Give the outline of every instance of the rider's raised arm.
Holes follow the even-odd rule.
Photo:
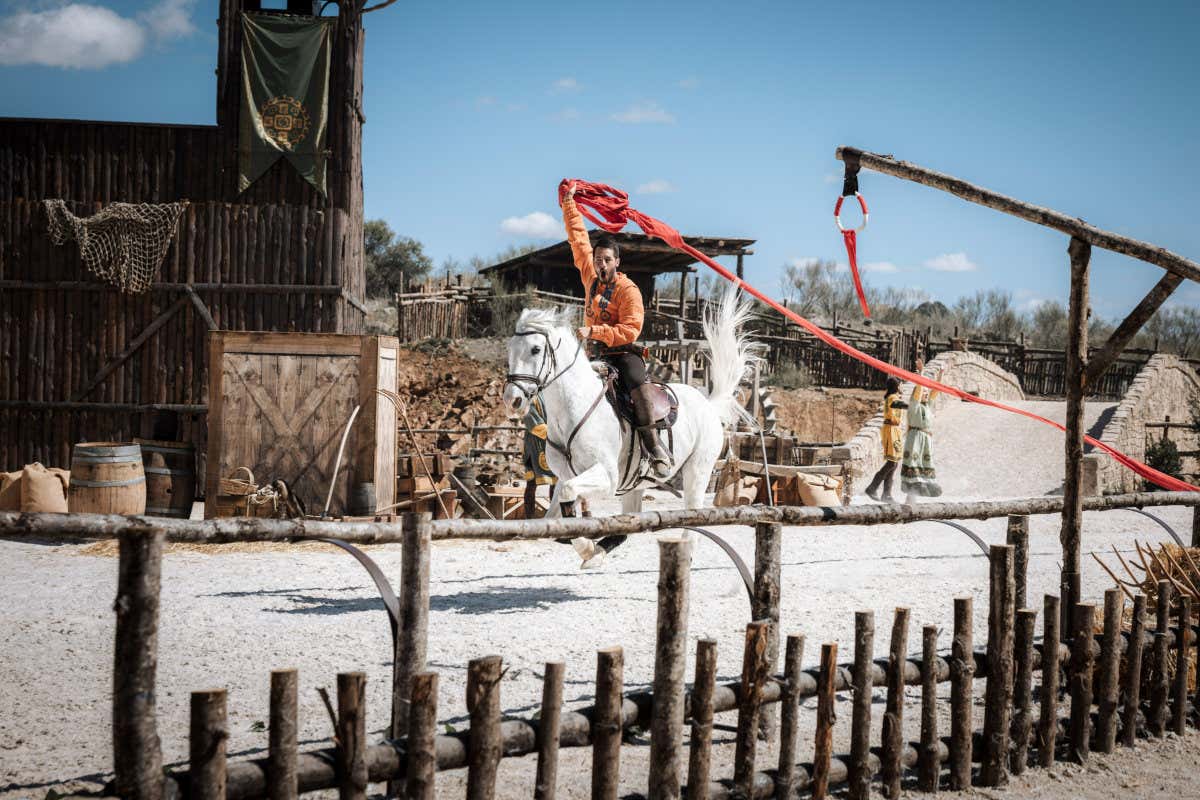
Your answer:
[[[626,281],[617,290],[610,304],[617,309],[615,324],[595,324],[591,326],[590,338],[601,342],[608,347],[618,347],[633,343],[641,333],[644,321],[644,311],[641,293],[637,286],[630,281]]]
[[[574,262],[580,273],[583,285],[586,291],[595,280],[596,274],[593,258],[593,249],[584,223],[584,219],[577,207],[573,197],[568,194],[562,197],[562,209],[568,242],[571,248]]]

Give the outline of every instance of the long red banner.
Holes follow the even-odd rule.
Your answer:
[[[575,190],[574,199],[583,214],[596,225],[611,233],[617,233],[632,221],[646,234],[660,239],[677,249],[704,263],[728,281],[740,286],[744,291],[782,314],[828,345],[880,371],[963,400],[1000,409],[1036,420],[1065,432],[1063,425],[1031,412],[972,395],[962,390],[900,368],[871,356],[849,345],[761,292],[707,256],[686,243],[679,232],[670,226],[629,207],[627,193],[602,184],[566,179],[559,186],[559,200],[572,186]],[[1173,491],[1200,491],[1198,487],[1159,471],[1090,436],[1084,436],[1086,442],[1108,454],[1124,466],[1161,488]]]

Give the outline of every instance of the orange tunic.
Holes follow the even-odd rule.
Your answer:
[[[571,246],[574,262],[580,273],[585,292],[584,323],[592,329],[590,338],[612,348],[633,343],[641,333],[644,321],[644,310],[641,292],[633,281],[618,271],[610,284],[599,284],[593,258],[593,249],[582,217],[572,197],[563,197],[562,209],[568,241]]]

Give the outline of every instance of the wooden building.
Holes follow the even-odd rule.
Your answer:
[[[532,286],[544,291],[583,297],[583,289],[566,240],[482,269],[479,273],[490,279],[494,284],[516,289]],[[657,276],[677,274],[684,278],[695,270],[693,258],[657,239],[641,234],[621,232],[612,236],[620,246],[620,269],[635,282],[647,300],[654,296]],[[693,247],[711,257],[733,256],[737,258],[736,272],[741,277],[744,256],[752,254],[750,248],[756,240],[743,239],[685,236],[685,241]],[[607,233],[592,229],[589,234],[593,242]],[[681,299],[687,282],[683,279],[680,283]]]
[[[0,466],[14,468],[31,461],[67,466],[73,442],[102,439],[125,441],[138,435],[191,440],[202,446],[208,370],[205,341],[208,329],[358,333],[365,325],[361,154],[363,29],[361,12],[344,8],[334,24],[329,92],[327,197],[316,190],[283,158],[244,192],[238,193],[237,143],[241,77],[241,10],[258,10],[261,0],[219,0],[215,126],[0,118]],[[146,293],[127,295],[93,277],[82,264],[75,242],[56,247],[49,238],[44,200],[60,198],[74,215],[87,217],[112,202],[153,203],[188,201],[154,285]],[[315,4],[290,2],[291,11],[312,13]]]

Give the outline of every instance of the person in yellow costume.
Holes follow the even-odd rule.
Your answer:
[[[527,413],[523,421],[525,431],[523,449],[524,478],[526,482],[524,496],[524,510],[526,519],[534,518],[536,506],[535,496],[538,485],[554,485],[558,480],[550,470],[545,456],[547,433],[546,419],[541,397],[539,392],[531,399]]]
[[[903,439],[901,435],[901,411],[908,408],[908,404],[902,401],[900,391],[900,382],[897,378],[888,376],[883,404],[883,422],[880,433],[884,457],[884,464],[877,472],[864,492],[874,500],[890,503],[897,502],[892,494],[895,474],[903,458]]]

